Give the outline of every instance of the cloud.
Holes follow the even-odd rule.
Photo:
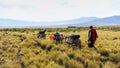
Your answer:
[[[0,0],[0,18],[6,18],[22,20],[33,21],[50,21],[65,20],[70,19],[84,17],[82,16],[86,17],[91,16],[104,17],[114,15],[120,15],[120,7],[119,9],[120,3],[119,5],[120,1],[120,0],[113,0],[115,1],[111,0]]]

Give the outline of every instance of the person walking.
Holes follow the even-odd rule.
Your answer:
[[[95,27],[94,29],[93,26],[90,26],[88,34],[88,47],[95,47],[94,44],[96,40],[98,37]]]

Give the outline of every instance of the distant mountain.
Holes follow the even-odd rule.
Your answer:
[[[64,25],[68,26],[66,25],[73,24],[83,23],[97,19],[99,18],[94,17],[90,17],[86,18],[84,17],[82,18],[75,19],[62,21],[46,22],[38,22],[24,21],[18,20],[4,19],[0,19],[0,27],[51,27],[55,26],[55,27],[59,25]],[[60,26],[60,27],[61,27],[62,26]]]
[[[98,20],[100,18],[94,17],[83,17],[81,18],[75,19],[63,21],[56,22],[56,23],[60,23],[71,24],[84,23],[89,22],[94,20]]]
[[[5,19],[0,19],[0,27],[4,27],[3,28],[5,27],[12,28],[25,27],[45,27],[50,24],[47,22],[39,22],[25,21],[19,20]]]
[[[111,16],[113,17],[109,17],[103,18],[102,19],[95,21],[98,22],[111,23],[120,24],[120,16]]]
[[[93,17],[84,17],[76,19],[61,21],[47,22],[38,22],[24,21],[18,20],[4,19],[0,19],[0,27],[56,27],[54,28],[59,27],[63,27],[72,26],[83,27],[92,25],[95,26],[105,26],[109,25],[107,26],[112,25],[120,25],[120,16],[112,16],[110,17],[101,18]]]
[[[116,25],[120,25],[120,16],[113,16],[109,17],[101,18],[97,20],[92,20],[94,21],[84,23],[84,24],[88,24],[96,26],[103,26]]]
[[[29,23],[29,26],[34,26],[34,23],[32,22],[25,21],[17,20],[5,19],[0,19],[0,27],[21,27],[28,26]]]
[[[116,25],[120,25],[120,16],[110,16],[112,17],[99,18],[94,19],[90,21],[82,22],[80,22],[76,24],[77,23],[70,24],[67,26],[72,26],[83,27],[92,25],[95,26],[107,26]],[[84,18],[87,19],[87,18],[88,17]],[[68,25],[63,25],[66,26]],[[89,18],[90,18],[90,17],[89,16]]]

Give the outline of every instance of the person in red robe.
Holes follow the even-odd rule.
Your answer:
[[[90,26],[90,28],[88,34],[88,47],[94,47],[94,44],[96,40],[98,37],[95,27],[94,29],[93,26]]]

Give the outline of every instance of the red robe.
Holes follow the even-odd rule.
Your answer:
[[[92,27],[89,31],[89,35],[88,36],[90,41],[91,37],[94,43],[95,42],[98,36],[96,30],[93,28]]]

